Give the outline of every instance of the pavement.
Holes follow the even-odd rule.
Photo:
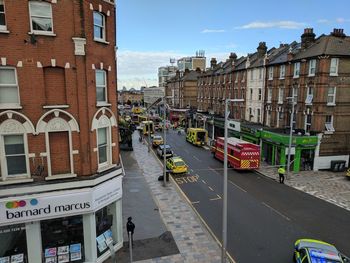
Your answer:
[[[285,184],[296,189],[304,192],[331,203],[350,211],[350,179],[345,177],[345,172],[317,171],[302,171],[297,173],[293,173],[285,179]],[[277,171],[278,167],[269,166],[262,164],[260,168],[256,172],[261,174],[274,180],[278,181],[278,175]]]
[[[127,238],[125,227],[127,217],[131,216],[136,226],[135,228],[133,252],[133,262],[151,263],[155,262],[159,263],[166,262],[172,263],[189,262],[204,262],[212,263],[221,262],[221,251],[220,247],[191,206],[172,179],[167,184],[165,188],[162,182],[157,181],[158,176],[162,175],[163,170],[160,162],[152,151],[148,152],[147,145],[139,142],[137,133],[133,133],[133,152],[123,152],[121,153],[125,171],[125,176],[123,180],[123,223],[124,247],[117,254],[117,262],[129,262],[129,256]]]

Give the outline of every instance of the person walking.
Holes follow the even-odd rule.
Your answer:
[[[128,217],[126,227],[129,239],[131,238],[131,242],[133,246],[133,237],[135,226],[135,224],[131,221],[132,219],[132,217]]]
[[[279,177],[279,181],[282,185],[283,183],[284,185],[285,173],[286,172],[283,166],[280,166],[278,170]]]

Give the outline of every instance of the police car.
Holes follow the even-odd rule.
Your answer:
[[[295,242],[294,249],[294,262],[301,263],[341,263],[350,262],[349,258],[342,254],[332,245],[328,243],[319,240],[309,239],[300,239]]]

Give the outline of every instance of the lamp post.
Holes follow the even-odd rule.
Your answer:
[[[227,161],[227,149],[228,127],[228,118],[230,113],[228,107],[229,102],[244,102],[244,100],[242,99],[226,99],[225,102],[225,112],[224,133],[224,170],[223,191],[223,200],[222,221],[222,263],[226,263],[226,257],[227,235],[227,189],[228,179],[227,170],[228,166]]]
[[[166,169],[167,171],[166,164],[166,98],[164,95],[163,100],[163,108],[164,112],[163,129],[163,163],[163,178],[164,178],[163,182],[163,186],[166,187]]]
[[[291,155],[292,139],[293,133],[293,129],[294,111],[295,100],[294,93],[292,97],[287,97],[288,100],[291,100],[292,106],[292,108],[290,118],[290,125],[289,142],[288,150],[287,165],[287,179],[289,179],[290,171]]]

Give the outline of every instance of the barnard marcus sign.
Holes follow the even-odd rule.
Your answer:
[[[118,177],[104,184],[93,188],[91,188],[67,191],[60,191],[38,195],[23,196],[9,199],[0,199],[0,225],[6,225],[20,223],[64,216],[81,214],[93,212],[121,198],[122,196],[122,190],[121,177]]]

